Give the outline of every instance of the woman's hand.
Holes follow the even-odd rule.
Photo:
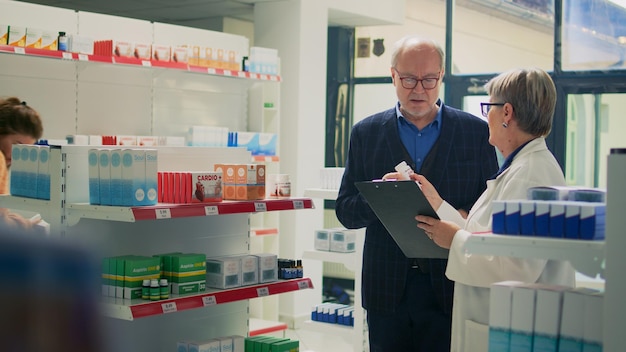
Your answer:
[[[435,188],[423,175],[419,174],[412,174],[410,178],[417,182],[425,196],[435,211],[437,211],[443,202],[443,200]]]
[[[451,222],[437,219],[427,216],[419,215],[414,218],[418,221],[417,227],[423,229],[428,237],[436,243],[439,246],[443,248],[449,249],[456,233],[460,228],[459,226]]]

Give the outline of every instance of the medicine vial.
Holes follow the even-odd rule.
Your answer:
[[[151,301],[155,301],[160,299],[160,288],[159,281],[156,279],[152,279],[150,283],[150,299]]]
[[[410,175],[414,173],[414,172],[410,166],[405,162],[407,161],[402,161],[402,162],[395,166],[395,170],[400,174],[399,180],[410,180]]]
[[[59,32],[58,41],[58,50],[61,51],[67,52],[68,50],[68,37],[67,37],[65,32]]]
[[[141,298],[145,300],[149,300],[150,298],[150,281],[149,279],[145,279],[144,281],[143,279],[142,285]]]
[[[166,279],[160,279],[159,286],[160,284],[160,299],[165,299],[169,298],[169,289],[168,280]]]

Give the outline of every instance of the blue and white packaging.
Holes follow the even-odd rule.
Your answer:
[[[344,310],[344,325],[353,326],[354,326],[354,307],[347,308],[349,309]]]
[[[349,309],[353,309],[353,307],[351,306],[345,306],[338,309],[337,310],[337,318],[336,323],[340,325],[345,325],[345,320],[344,313],[345,315],[345,310]]]
[[[22,160],[21,155],[22,145],[12,145],[12,162],[10,170],[10,193],[15,196],[21,196],[23,187],[24,175],[25,161]]]
[[[534,318],[536,298],[536,291],[534,287],[530,285],[519,285],[513,287],[512,298],[511,323],[511,330],[510,351],[515,352],[532,352],[532,346],[534,330]]]
[[[520,225],[520,234],[524,236],[531,236],[535,235],[535,201],[529,200],[520,200],[520,215],[519,219]]]
[[[338,321],[338,313],[340,309],[348,307],[346,305],[342,304],[334,304],[334,305],[330,307],[328,319],[328,322],[336,324]]]
[[[220,337],[216,339],[219,340],[220,344],[220,352],[233,352],[233,338],[229,336],[225,336],[227,337]]]
[[[122,201],[124,206],[133,206],[144,205],[146,196],[145,191],[145,154],[144,150],[138,149],[122,149],[122,188],[123,192]]]
[[[549,237],[559,238],[563,238],[565,233],[565,202],[561,201],[550,201],[550,218],[549,233]]]
[[[100,205],[100,187],[99,170],[99,154],[98,149],[88,149],[88,161],[89,193],[89,203],[93,205]]]
[[[142,205],[153,205],[157,204],[158,200],[158,153],[156,149],[146,149],[145,152],[145,197],[144,201]]]
[[[312,314],[312,319],[313,317],[315,321],[323,321],[323,314],[324,306],[328,303],[324,303],[316,305],[314,314]]]
[[[325,251],[330,251],[330,243],[331,231],[333,230],[327,229],[321,229],[315,231],[314,245],[314,249],[316,250]]]
[[[604,292],[596,292],[585,295],[584,311],[586,320],[584,324],[583,337],[583,352],[601,352],[603,349],[603,312]]]
[[[12,145],[12,152],[11,177],[10,190],[11,194],[16,196],[31,197],[36,197],[36,187],[38,167],[38,162],[36,166],[30,159],[31,155],[31,146],[27,145]]]
[[[249,151],[250,151],[252,155],[257,155],[259,148],[259,134],[256,132],[236,132],[236,147],[245,147]]]
[[[272,156],[276,155],[277,147],[277,142],[278,136],[273,133],[259,133],[259,143],[257,155],[263,155]]]
[[[579,235],[579,239],[592,240],[601,240],[605,238],[606,207],[606,203],[580,203],[580,212]]]
[[[550,232],[550,202],[546,201],[535,201],[535,236],[548,236]]]
[[[111,204],[115,206],[123,205],[122,194],[122,165],[121,161],[122,157],[122,149],[111,149],[110,154],[110,182]]]
[[[583,287],[569,290],[564,292],[559,339],[559,352],[581,352],[585,322],[587,318],[585,315],[585,296],[599,292],[598,290]]]
[[[576,187],[569,191],[568,200],[573,201],[589,202],[600,203],[606,203],[606,189],[596,188]]]
[[[506,234],[513,235],[518,235],[520,232],[520,203],[516,200],[509,200],[506,202],[505,215],[505,228]]]
[[[540,186],[538,187],[532,187],[527,190],[527,198],[530,200],[537,200],[552,201],[567,200],[570,189],[570,187],[564,186]]]
[[[492,232],[495,234],[505,234],[505,216],[506,202],[499,200],[494,200],[492,203]]]
[[[232,337],[231,335],[233,342],[233,348],[232,352],[244,352],[245,348],[245,337],[238,335],[233,335]]]
[[[110,161],[110,150],[106,148],[99,148],[98,152],[99,182],[100,204],[105,205],[112,205],[111,194],[111,184]]]
[[[570,288],[557,285],[545,285],[537,284],[534,331],[533,351],[538,352],[557,352],[561,319],[564,292]]]
[[[579,202],[567,202],[565,205],[565,221],[564,238],[569,239],[579,239],[580,210]]]
[[[513,287],[524,283],[517,281],[504,281],[492,284],[490,288],[489,319],[489,346],[488,351],[493,352],[508,351],[510,346],[511,330],[512,297]]]
[[[350,252],[354,252],[356,247],[356,233],[354,230],[342,229],[337,229],[331,232],[330,241],[330,252],[343,252],[345,253]]]
[[[24,151],[27,151],[25,174],[24,174],[26,182],[25,181],[26,188],[24,191],[24,196],[32,198],[36,198],[37,194],[38,175],[39,171],[38,168],[39,164],[38,160],[39,158],[38,151],[40,146],[34,145],[26,145],[22,150],[22,158],[24,161]]]
[[[39,199],[43,199],[48,200],[50,199],[50,161],[49,163],[50,155],[50,146],[39,146],[38,159],[38,166],[37,189],[37,193],[36,197]]]
[[[220,340],[216,339],[206,340],[208,341],[196,342],[188,342],[188,352],[220,352]]]

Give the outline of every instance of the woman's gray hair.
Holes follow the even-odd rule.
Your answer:
[[[513,107],[515,114],[516,120],[521,130],[536,137],[547,136],[551,131],[556,102],[556,89],[553,81],[548,73],[541,69],[537,68],[527,68],[525,69],[514,69],[500,74],[489,81],[485,87],[493,102],[500,103],[510,103]]]
[[[424,39],[414,35],[407,35],[395,42],[394,47],[392,54],[391,61],[391,67],[396,67],[398,57],[401,52],[407,48],[420,44],[427,43],[431,45],[438,53],[441,59],[440,68],[443,69],[445,65],[445,54],[443,49],[436,41],[428,39]]]

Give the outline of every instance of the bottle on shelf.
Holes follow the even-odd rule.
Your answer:
[[[66,36],[66,32],[61,31],[60,33],[59,31],[58,42],[58,50],[61,51],[67,52],[68,50],[68,37]]]

